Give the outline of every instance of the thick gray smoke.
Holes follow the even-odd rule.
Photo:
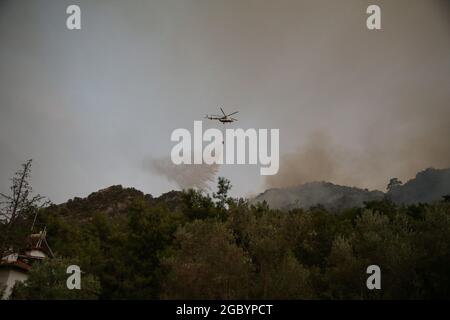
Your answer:
[[[345,178],[345,159],[346,153],[333,144],[332,139],[329,135],[322,131],[311,134],[306,143],[295,152],[288,153],[282,156],[280,160],[280,168],[278,174],[273,176],[268,176],[266,180],[268,187],[280,187],[293,186],[312,181],[330,181],[336,183],[348,183]]]
[[[333,51],[329,66],[334,72],[324,72],[318,85],[333,84],[327,91],[313,90],[314,95],[310,100],[315,102],[314,106],[317,111],[311,115],[305,111],[313,106],[306,104],[304,108],[299,108],[298,114],[305,113],[312,124],[311,135],[299,134],[298,140],[303,142],[297,148],[281,156],[279,174],[267,177],[265,187],[282,187],[323,180],[358,187],[384,190],[390,177],[397,177],[404,181],[414,177],[416,173],[429,167],[440,168],[450,167],[450,87],[450,1],[424,1],[394,2],[382,1],[381,5],[383,12],[383,30],[379,33],[361,32],[356,28],[346,30],[334,45],[342,50]],[[329,47],[325,46],[316,52],[326,56]],[[363,39],[370,39],[370,49],[364,49],[361,44],[369,45]],[[299,128],[306,125],[299,116]],[[403,5],[407,11],[399,9]]]
[[[320,131],[313,134],[308,138],[305,144],[296,151],[281,156],[279,174],[265,178],[267,187],[282,187],[293,186],[313,181],[328,181],[338,184],[384,190],[390,177],[397,177],[404,181],[414,177],[416,173],[429,167],[440,168],[450,168],[450,145],[447,140],[450,135],[450,107],[435,110],[435,115],[427,115],[426,108],[419,110],[414,110],[414,117],[406,112],[402,115],[397,115],[397,119],[403,118],[409,125],[402,129],[389,126],[382,122],[375,128],[367,128],[368,143],[361,150],[353,150],[337,144],[333,139],[331,134]],[[450,99],[446,104],[450,105]]]
[[[203,190],[210,189],[209,183],[213,183],[219,169],[219,165],[215,164],[211,165],[203,164],[194,164],[188,165],[184,164],[174,165],[170,159],[151,159],[148,165],[148,168],[158,175],[162,175],[170,181],[175,183],[182,189],[187,189],[191,188]]]

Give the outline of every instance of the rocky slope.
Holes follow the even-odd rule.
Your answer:
[[[284,188],[280,188],[270,189],[257,196],[252,202],[259,202],[266,201],[271,208],[284,209],[289,209],[298,207],[303,208],[308,208],[312,206],[321,205],[328,209],[343,209],[362,206],[364,202],[383,199],[384,193],[380,191],[371,191],[352,187],[342,186],[326,182],[310,182],[299,186]]]

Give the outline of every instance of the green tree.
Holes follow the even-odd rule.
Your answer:
[[[228,194],[232,187],[230,180],[227,179],[223,177],[218,177],[217,193],[213,193],[213,198],[217,200],[216,204],[218,209],[223,210],[225,210],[229,204],[231,200],[228,196]]]
[[[245,230],[247,241],[248,243],[247,248],[253,264],[254,276],[253,275],[252,298],[259,299],[303,299],[312,298],[314,295],[312,291],[310,280],[310,272],[307,266],[303,265],[301,260],[297,258],[294,252],[295,246],[295,241],[289,228],[293,225],[293,220],[291,215],[281,212],[268,210],[264,212],[255,211]]]
[[[420,290],[417,295],[424,299],[448,299],[450,296],[450,274],[447,269],[450,264],[450,203],[437,203],[432,206],[428,207],[424,219],[417,221],[415,226],[416,232],[412,240],[414,249],[417,257],[414,262],[417,278],[415,278]]]
[[[183,219],[175,212],[169,212],[162,206],[148,207],[144,201],[136,201],[129,210],[127,225],[124,233],[118,236],[122,244],[113,249],[114,257],[113,264],[110,268],[116,276],[113,280],[117,287],[113,292],[113,298],[152,299],[157,299],[161,288],[162,271],[161,268],[161,259],[172,242],[174,233],[178,225]]]
[[[214,203],[209,195],[204,195],[201,191],[193,189],[190,189],[183,191],[182,198],[183,207],[182,211],[188,220],[204,219],[215,216],[216,214]]]
[[[365,286],[365,275],[364,262],[359,259],[356,255],[351,240],[339,235],[334,241],[333,244],[328,261],[330,265],[326,270],[326,279],[329,292],[325,293],[325,298],[344,299],[363,299],[363,292],[367,290]]]
[[[30,232],[33,227],[38,210],[49,204],[48,200],[38,194],[33,196],[33,191],[30,182],[32,160],[28,160],[26,163],[22,164],[22,168],[16,172],[11,180],[12,184],[10,188],[10,194],[6,194],[0,193],[0,253],[1,257],[13,252],[20,250],[26,244],[26,240]]]
[[[55,258],[53,259],[47,259],[39,263],[35,263],[29,273],[28,278],[24,283],[17,283],[14,288],[11,299],[44,300],[66,300],[71,299],[84,300],[97,299],[100,293],[100,284],[97,278],[93,275],[82,273],[81,278],[81,289],[77,289],[69,290],[66,283],[67,279],[70,275],[66,273],[67,267],[74,264],[77,265],[77,261],[66,258]]]
[[[162,297],[173,299],[239,299],[248,298],[250,277],[250,260],[244,251],[236,245],[232,233],[226,227],[224,223],[213,220],[197,220],[180,228],[176,233],[176,247],[173,253],[165,259],[164,264],[168,270],[163,291]]]
[[[387,190],[389,191],[398,186],[401,186],[402,185],[402,181],[397,178],[391,178],[387,186]]]

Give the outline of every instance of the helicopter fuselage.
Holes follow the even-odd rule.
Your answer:
[[[234,120],[227,118],[222,118],[217,120],[221,121],[219,122],[226,123],[231,123],[235,121],[236,120]]]
[[[210,116],[206,116],[207,119],[212,120],[216,120],[222,123],[231,123],[238,120],[235,119],[233,119],[226,117],[220,117]]]

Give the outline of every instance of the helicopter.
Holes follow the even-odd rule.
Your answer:
[[[240,111],[236,111],[232,113],[227,115],[221,107],[220,108],[220,109],[223,115],[206,115],[205,118],[211,120],[217,120],[222,123],[224,124],[227,123],[231,123],[235,121],[237,121],[238,120],[229,116],[231,116],[238,113]]]

